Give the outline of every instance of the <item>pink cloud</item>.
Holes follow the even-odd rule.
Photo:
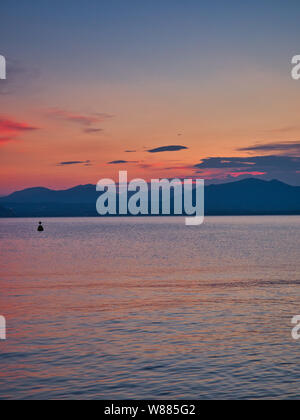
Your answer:
[[[36,130],[39,128],[29,125],[28,123],[20,122],[14,120],[8,117],[0,116],[0,144],[4,144],[13,140],[18,136],[21,134],[32,131]]]
[[[246,175],[251,176],[261,176],[266,174],[266,172],[260,171],[242,171],[227,169],[202,169],[197,171],[197,174],[207,180],[214,179],[225,180],[229,177],[231,177],[238,178],[238,177]]]
[[[73,112],[71,112],[56,108],[47,111],[47,115],[51,117],[59,119],[70,122],[76,123],[80,125],[86,126],[90,126],[94,124],[103,122],[108,119],[113,117],[111,115],[103,113],[81,114]],[[101,130],[99,129],[93,129],[96,130]]]
[[[0,144],[3,144],[11,141],[12,139],[12,137],[0,137]]]
[[[37,127],[30,126],[29,124],[15,121],[6,117],[1,117],[0,115],[0,135],[5,134],[13,135],[24,132],[28,131],[32,131],[37,129]]]

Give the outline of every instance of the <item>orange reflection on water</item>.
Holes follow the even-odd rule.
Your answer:
[[[297,255],[300,218],[209,218],[201,228],[188,229],[180,222],[173,219],[136,221],[132,220],[56,219],[44,221],[46,229],[44,237],[37,236],[33,220],[0,220],[0,282],[1,288],[0,313],[7,317],[8,341],[0,343],[0,398],[7,398],[192,398],[223,398],[298,397],[297,384],[300,378],[297,343],[291,340],[291,317],[299,312],[299,263]]]

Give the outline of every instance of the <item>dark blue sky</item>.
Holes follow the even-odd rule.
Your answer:
[[[299,48],[299,30],[300,2],[295,0],[284,1],[268,0],[245,2],[238,1],[164,0],[111,0],[107,1],[95,0],[25,0],[1,0],[1,20],[0,35],[2,52],[26,62],[34,62],[37,66],[46,65],[49,71],[66,71],[72,66],[78,67],[78,59],[89,62],[92,68],[102,64],[104,78],[129,78],[141,71],[147,71],[152,74],[158,71],[170,72],[169,62],[175,63],[184,59],[193,60],[196,66],[200,61],[209,66],[220,65],[220,61],[233,61],[232,65],[241,60],[246,59],[260,60],[279,67]],[[184,71],[184,66],[180,65],[177,71]],[[122,71],[118,70],[117,65],[122,66]],[[284,60],[280,65],[279,57]]]

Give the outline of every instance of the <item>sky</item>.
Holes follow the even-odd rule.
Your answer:
[[[90,183],[95,184],[102,178],[118,179],[118,170],[127,170],[129,178],[203,178],[209,183],[227,182],[253,176],[267,180],[278,179],[293,185],[300,185],[300,81],[291,79],[292,57],[300,53],[300,1],[263,0],[248,2],[235,1],[169,0],[59,0],[1,0],[0,53],[7,59],[7,80],[0,80],[0,196],[25,188],[38,186],[59,189]]]

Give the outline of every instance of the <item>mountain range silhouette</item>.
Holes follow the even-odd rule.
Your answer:
[[[205,208],[206,215],[275,215],[279,214],[294,215],[300,215],[300,187],[288,185],[276,180],[268,181],[252,178],[223,184],[205,186]],[[40,187],[26,189],[0,198],[0,217],[95,217],[99,216],[96,211],[96,201],[100,194],[96,189],[95,185],[80,185],[70,189],[58,191]]]

